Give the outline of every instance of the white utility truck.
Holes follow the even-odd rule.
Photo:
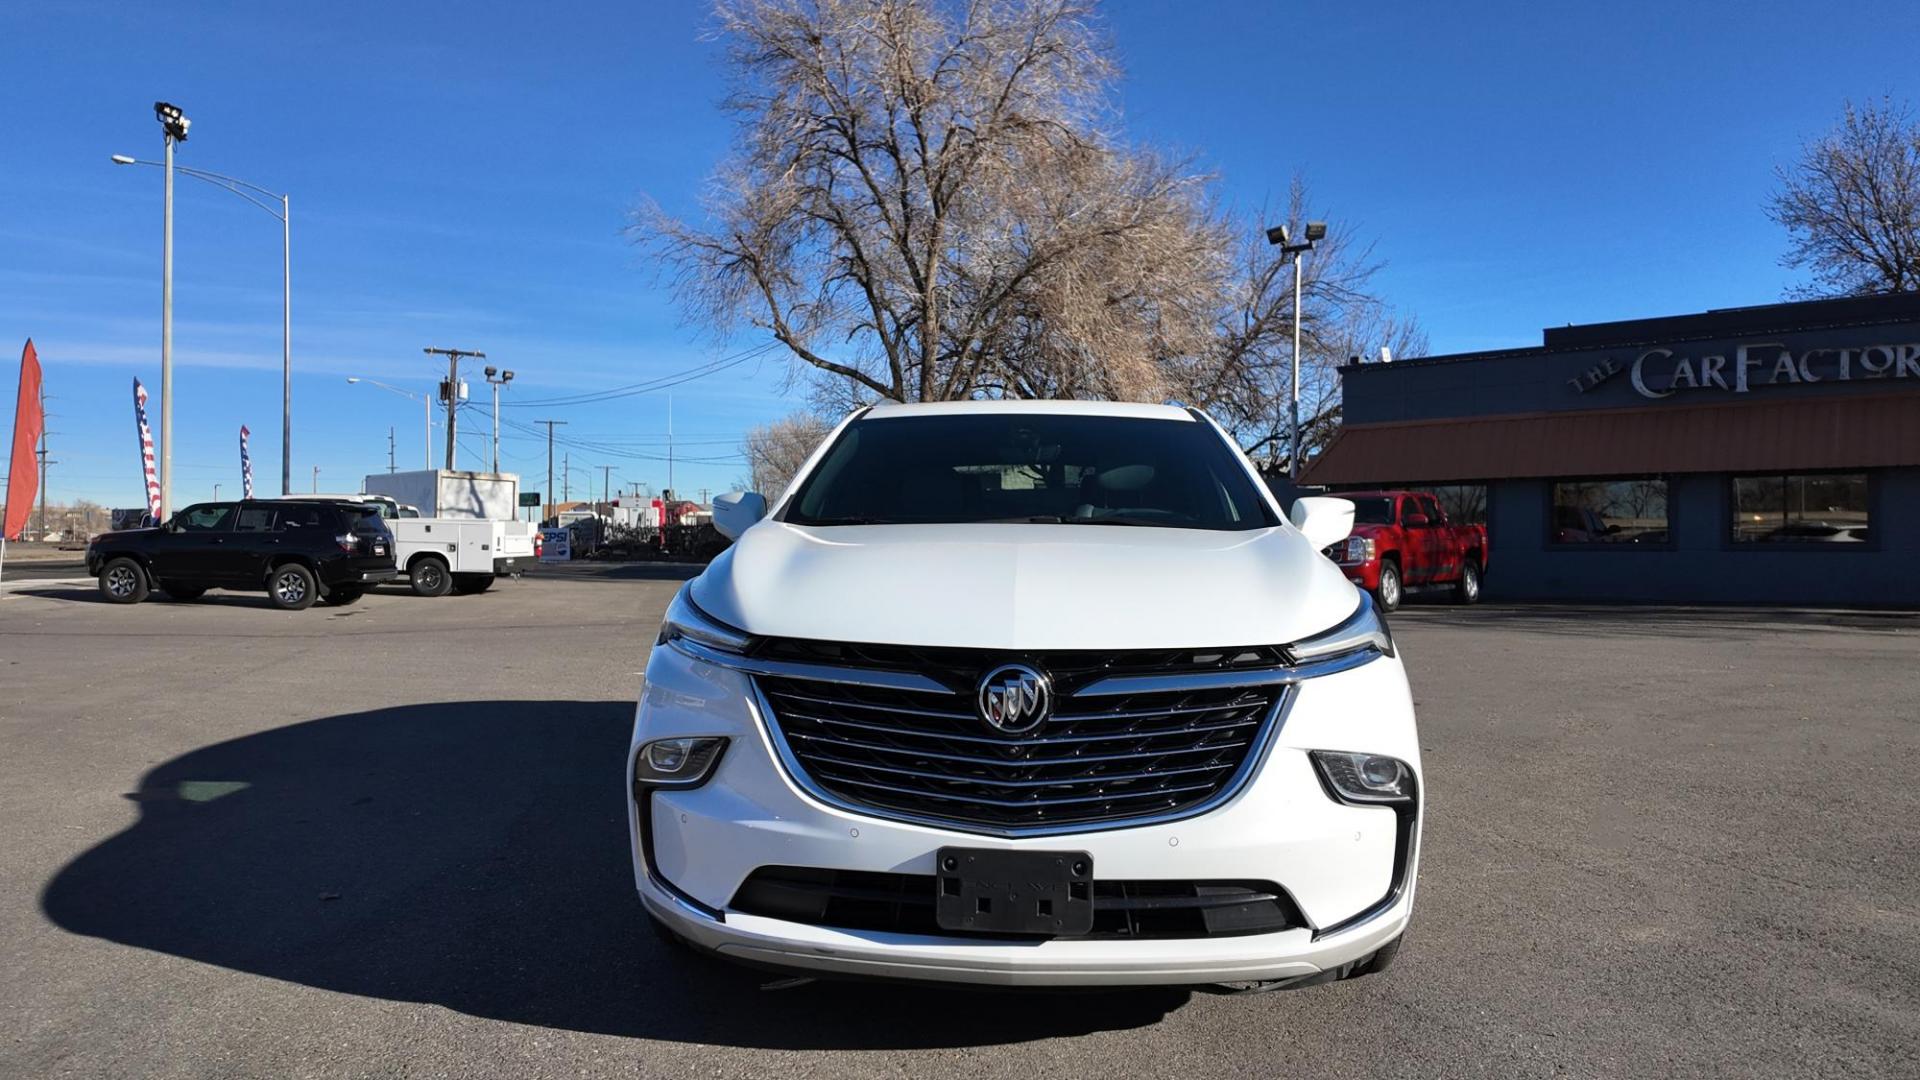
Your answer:
[[[449,593],[472,594],[486,591],[501,574],[516,576],[536,560],[536,529],[532,524],[520,521],[474,518],[405,516],[400,503],[384,494],[354,494],[286,496],[305,500],[320,499],[364,503],[379,507],[385,523],[394,537],[396,565],[407,577],[414,592],[422,596],[442,596]]]

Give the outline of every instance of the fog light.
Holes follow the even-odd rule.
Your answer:
[[[1403,762],[1388,756],[1349,752],[1314,750],[1309,753],[1330,795],[1339,801],[1353,803],[1396,803],[1411,802],[1414,791],[1413,771]]]
[[[727,739],[717,737],[679,737],[652,741],[641,747],[635,758],[634,780],[637,786],[686,788],[697,786],[705,781],[716,765]]]

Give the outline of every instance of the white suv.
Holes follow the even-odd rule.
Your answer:
[[[1176,407],[1074,402],[971,402],[873,407],[852,415],[823,443],[770,514],[759,495],[722,496],[714,521],[738,541],[674,598],[648,665],[626,769],[636,885],[649,913],[669,938],[733,960],[814,974],[1011,985],[1306,983],[1378,972],[1393,958],[1410,915],[1420,836],[1420,751],[1408,685],[1384,621],[1320,550],[1348,534],[1353,506],[1340,499],[1300,499],[1288,520],[1230,439],[1204,414]]]

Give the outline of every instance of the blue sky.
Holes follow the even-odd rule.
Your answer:
[[[422,462],[421,406],[345,377],[358,374],[423,392],[439,377],[423,346],[475,347],[519,374],[505,401],[556,397],[654,379],[758,343],[716,343],[681,322],[661,277],[620,231],[643,193],[686,213],[729,140],[717,43],[704,39],[705,5],[691,3],[240,5],[10,4],[0,11],[0,70],[8,71],[9,127],[0,165],[0,430],[10,430],[18,344],[35,338],[51,398],[52,497],[137,506],[141,491],[130,401],[133,375],[158,393],[160,170],[110,165],[109,154],[160,155],[153,100],[182,104],[195,124],[178,160],[291,193],[293,214],[295,489],[348,490],[386,465],[389,426],[404,469]],[[1537,343],[1542,326],[1770,302],[1798,279],[1777,264],[1785,240],[1761,211],[1776,166],[1837,119],[1843,100],[1888,94],[1920,104],[1920,5],[1909,3],[1304,4],[1112,2],[1106,16],[1127,72],[1120,101],[1132,137],[1189,153],[1219,177],[1222,197],[1249,210],[1281,197],[1293,172],[1305,173],[1328,220],[1376,241],[1386,298],[1424,321],[1436,353]],[[176,504],[238,490],[237,426],[252,427],[259,488],[271,491],[279,475],[279,227],[270,216],[223,192],[183,178],[176,194]],[[741,476],[739,433],[796,405],[782,362],[747,362],[672,391],[680,490],[725,489]],[[667,395],[649,392],[587,407],[503,409],[512,420],[567,419],[576,496],[610,464],[614,483],[665,485]],[[502,464],[545,488],[545,440],[508,428]],[[461,465],[483,462],[488,420],[478,412],[462,418]]]

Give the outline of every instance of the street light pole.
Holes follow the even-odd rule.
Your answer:
[[[165,521],[173,508],[171,497],[172,417],[174,401],[171,356],[172,322],[173,210],[174,178],[174,137],[161,112],[164,131],[163,256],[161,355],[161,400],[160,520]],[[159,114],[162,106],[157,103],[155,107]]]
[[[427,394],[416,394],[375,380],[349,376],[346,381],[350,384],[365,382],[411,400],[418,400],[423,404],[424,434],[423,445],[424,465],[427,470],[432,470],[432,443],[431,426],[433,397]]]
[[[501,389],[514,378],[515,373],[511,370],[503,371],[489,366],[484,369],[485,376],[492,389],[492,473],[499,474],[499,449],[500,435],[499,402]]]
[[[163,259],[162,502],[166,504],[169,494],[170,450],[165,446],[170,428],[171,410],[167,400],[170,390],[171,319],[171,256],[172,174],[178,172],[221,187],[268,212],[283,223],[283,368],[282,495],[291,494],[290,210],[290,197],[224,174],[173,165],[173,138],[169,138],[164,162],[140,160],[124,155],[112,155],[114,164],[159,166],[166,170],[165,199],[166,220]],[[185,140],[185,130],[190,121],[178,116],[179,140]],[[156,112],[161,114],[163,124],[168,123],[162,105],[156,104]],[[278,210],[259,196],[278,202]]]
[[[1302,459],[1300,419],[1300,365],[1302,330],[1302,255],[1316,246],[1326,235],[1327,227],[1325,221],[1310,221],[1306,224],[1303,242],[1292,242],[1288,226],[1282,225],[1269,228],[1266,233],[1269,244],[1281,247],[1282,256],[1292,256],[1294,299],[1292,313],[1292,329],[1293,343],[1291,361],[1290,410],[1289,478],[1298,481]]]

